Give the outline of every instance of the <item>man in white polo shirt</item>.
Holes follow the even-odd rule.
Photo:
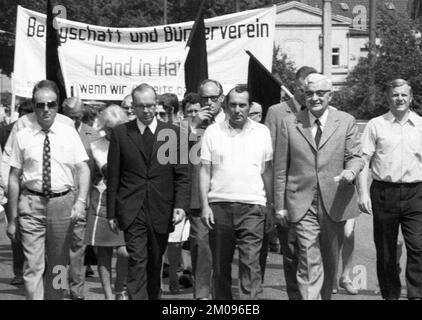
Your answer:
[[[229,118],[221,123],[216,123],[208,127],[203,136],[201,152],[200,187],[202,206],[202,220],[210,230],[210,244],[213,257],[213,273],[214,299],[232,299],[231,284],[231,265],[236,245],[239,251],[239,257],[240,299],[256,299],[261,282],[259,256],[264,234],[264,226],[267,198],[271,203],[272,197],[272,179],[271,175],[272,149],[271,137],[268,128],[248,118],[251,103],[249,93],[245,86],[237,86],[228,93],[227,100],[227,111]]]

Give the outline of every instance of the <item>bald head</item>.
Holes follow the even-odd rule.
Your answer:
[[[83,103],[79,98],[75,97],[71,97],[64,100],[62,105],[63,109],[63,114],[70,118],[74,121],[75,125],[77,129],[81,123],[81,120],[83,116]]]
[[[316,87],[320,88],[317,90],[332,91],[333,86],[332,83],[330,79],[324,75],[316,73],[311,73],[313,74],[308,75],[305,80],[305,86],[308,87]]]

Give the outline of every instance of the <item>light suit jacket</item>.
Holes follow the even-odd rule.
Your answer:
[[[355,185],[334,182],[334,177],[338,176],[345,169],[352,170],[356,177],[362,169],[364,164],[361,154],[358,132],[354,117],[341,111],[330,109],[320,142],[319,148],[317,148],[311,131],[311,126],[307,109],[284,118],[278,125],[274,162],[274,203],[276,212],[282,209],[287,209],[289,221],[294,223],[300,221],[309,209],[319,184],[323,207],[329,216],[335,221],[343,221],[356,217],[359,213],[355,189]]]

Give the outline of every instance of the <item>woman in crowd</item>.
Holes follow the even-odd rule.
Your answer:
[[[92,143],[91,146],[98,173],[92,189],[90,210],[88,211],[85,241],[87,245],[94,246],[97,250],[98,270],[106,300],[113,300],[113,293],[111,285],[112,279],[112,270],[111,266],[114,247],[117,252],[115,292],[115,300],[127,300],[128,296],[124,288],[128,267],[128,255],[126,250],[123,232],[115,233],[110,229],[106,216],[106,190],[107,168],[107,157],[110,137],[112,128],[128,121],[128,117],[122,108],[116,105],[111,105],[100,113],[99,118],[99,122],[102,128],[105,133],[104,137]]]

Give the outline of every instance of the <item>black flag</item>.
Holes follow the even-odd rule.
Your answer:
[[[197,89],[200,82],[208,78],[208,71],[207,52],[205,34],[205,28],[203,14],[203,9],[205,0],[203,0],[200,5],[197,16],[190,34],[186,47],[190,47],[185,63],[184,72],[185,70],[185,80],[186,92],[197,92]]]
[[[58,52],[58,48],[60,44],[58,33],[53,24],[54,18],[52,5],[50,0],[47,0],[47,12],[46,31],[47,29],[46,38],[46,79],[53,81],[57,84],[60,92],[59,103],[59,110],[61,110],[61,105],[64,99],[66,99],[66,92],[65,88],[59,60]]]
[[[258,102],[262,105],[263,111],[263,118],[264,120],[268,109],[270,106],[275,104],[280,103],[281,97],[281,88],[282,84],[280,80],[279,80],[264,67],[261,63],[251,52],[246,50],[246,53],[250,56],[248,70],[248,90],[252,101]]]

